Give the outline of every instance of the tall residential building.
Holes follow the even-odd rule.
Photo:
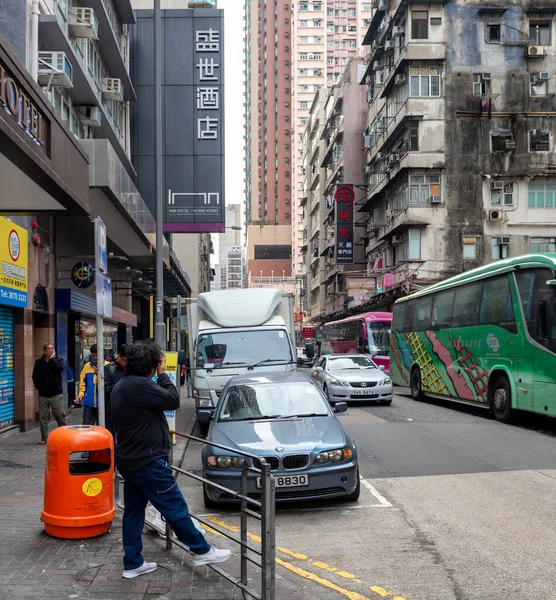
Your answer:
[[[523,1],[512,4],[494,0],[487,5],[459,0],[418,6],[401,0],[380,1],[364,41],[369,50],[367,77],[368,111],[365,143],[368,198],[362,209],[368,218],[368,240],[366,246],[369,274],[375,277],[381,293],[374,298],[374,308],[389,308],[396,298],[440,280],[494,260],[531,252],[556,252],[556,186],[554,126],[549,115],[553,109],[556,71],[554,20],[556,1],[548,0],[541,6]]]
[[[280,0],[245,0],[245,88],[246,202],[247,270],[254,276],[271,277],[273,273],[291,276],[292,264],[292,194],[293,180],[291,158],[291,5]]]
[[[241,289],[246,286],[246,271],[245,249],[239,246],[229,248],[226,254],[225,261],[216,266],[215,286],[214,290],[224,290]]]
[[[303,135],[309,119],[309,114],[315,94],[321,87],[330,87],[339,81],[350,58],[358,55],[372,16],[373,3],[359,0],[317,0],[294,3],[293,12],[292,96],[292,126],[293,220],[292,243],[294,275],[303,273],[303,263],[300,251],[303,241],[303,213],[300,199],[304,197],[304,185],[306,174],[303,168]]]

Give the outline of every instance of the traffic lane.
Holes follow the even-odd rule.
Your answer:
[[[555,597],[556,576],[552,569],[556,556],[553,540],[554,498],[556,492],[555,452],[552,436],[521,425],[509,426],[490,420],[472,408],[465,410],[414,401],[397,395],[391,407],[351,407],[343,420],[344,426],[357,443],[361,470],[404,517],[408,531],[412,531],[416,542],[415,553],[432,555],[452,584],[452,593],[459,599],[519,600]],[[372,414],[374,423],[364,424],[359,413]],[[406,420],[418,415],[419,422]],[[420,594],[413,598],[429,598]],[[383,478],[375,477],[384,472]]]
[[[362,474],[367,478],[405,477],[522,470],[551,470],[556,464],[556,448],[552,434],[546,435],[546,428],[552,424],[543,419],[536,423],[544,426],[543,430],[521,425],[506,425],[493,420],[481,409],[452,403],[441,405],[415,401],[396,393],[392,406],[387,407],[351,404],[347,413],[339,416],[347,432],[356,441]],[[360,413],[371,414],[375,422],[361,421]]]

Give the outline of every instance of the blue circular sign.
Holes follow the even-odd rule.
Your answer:
[[[94,270],[91,264],[82,261],[77,263],[76,263],[72,269],[71,276],[72,281],[76,287],[83,289],[90,287],[94,282]]]

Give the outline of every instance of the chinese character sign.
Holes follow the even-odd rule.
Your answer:
[[[224,10],[203,7],[203,9],[162,10],[162,38],[166,47],[162,80],[164,104],[163,121],[164,233],[225,233],[225,168],[224,101],[225,95]],[[154,180],[155,164],[151,137],[140,132],[151,131],[153,112],[154,76],[145,62],[145,68],[136,73],[133,83],[140,92],[134,106],[134,152],[137,163],[137,186],[152,214],[156,213]],[[150,57],[154,56],[154,40],[148,32],[153,32],[153,10],[135,10],[137,24],[132,27],[132,51],[135,56]]]
[[[334,197],[336,204],[336,264],[352,264],[354,261],[354,225],[353,226],[355,193],[353,185],[339,185],[336,190]]]

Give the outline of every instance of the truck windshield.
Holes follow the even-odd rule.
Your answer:
[[[250,331],[231,331],[199,335],[197,362],[197,368],[204,368],[204,364],[211,364],[213,368],[221,368],[253,365],[267,359],[273,359],[276,363],[292,361],[291,349],[287,333],[283,330],[254,330]]]

